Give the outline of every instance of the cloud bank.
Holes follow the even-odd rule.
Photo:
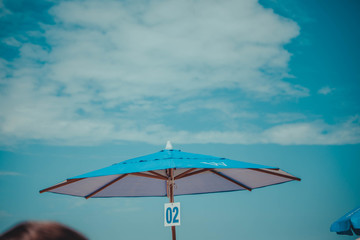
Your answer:
[[[1,80],[0,113],[0,141],[5,145],[24,140],[37,140],[53,144],[88,145],[114,141],[137,141],[159,144],[170,138],[178,143],[225,143],[334,144],[359,143],[359,126],[351,120],[332,126],[320,121],[305,122],[301,114],[295,113],[289,115],[304,122],[284,123],[270,119],[271,125],[258,126],[250,121],[259,118],[259,114],[249,110],[248,101],[270,101],[274,99],[295,99],[309,96],[309,90],[299,84],[291,83],[285,80],[291,77],[288,67],[291,54],[283,47],[299,34],[299,27],[295,22],[277,15],[270,9],[265,9],[256,0],[234,1],[163,1],[159,0],[145,1],[120,1],[74,0],[61,2],[48,10],[54,24],[38,24],[41,28],[26,32],[27,40],[4,38],[3,43],[19,48],[19,56],[12,60],[0,59]]]
[[[8,171],[0,171],[0,176],[18,176],[23,175],[21,173]]]

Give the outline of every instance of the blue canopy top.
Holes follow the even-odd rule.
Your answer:
[[[198,154],[183,152],[180,150],[162,150],[158,152],[140,157],[133,158],[110,166],[74,177],[69,179],[85,178],[121,174],[140,172],[176,168],[249,168],[258,169],[260,168],[277,169],[279,168],[256,164],[232,160],[225,158],[216,157],[207,155]]]
[[[355,234],[360,235],[360,207],[354,209],[336,221],[331,225],[330,231],[333,232],[337,232],[338,234],[345,235],[353,235],[352,230]]]
[[[74,177],[50,187],[42,190],[40,192],[50,192],[90,198],[113,197],[129,197],[162,196],[170,196],[169,186],[175,186],[172,196],[179,195],[209,193],[231,191],[251,190],[263,187],[301,179],[294,176],[278,168],[262,165],[238,161],[206,155],[189,153],[171,149],[166,149],[155,153],[131,159],[97,170]]]

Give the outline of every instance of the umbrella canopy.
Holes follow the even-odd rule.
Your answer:
[[[174,185],[173,195],[197,194],[219,192],[246,190],[250,191],[254,189],[295,180],[301,180],[278,168],[205,155],[183,152],[179,150],[166,149],[155,153],[131,159],[94,171],[70,178],[63,182],[48,188],[40,191],[57,193],[89,198],[116,197],[169,196],[169,186]]]
[[[331,225],[330,231],[342,235],[353,235],[353,231],[356,235],[360,235],[360,207],[354,209],[336,221]]]

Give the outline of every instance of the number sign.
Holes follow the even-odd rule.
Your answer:
[[[165,227],[172,226],[176,226],[180,225],[180,202],[176,202],[178,203],[165,203],[164,208],[164,225]]]

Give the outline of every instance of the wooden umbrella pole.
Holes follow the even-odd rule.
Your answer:
[[[174,169],[170,169],[170,180],[169,187],[170,187],[169,191],[170,199],[170,203],[174,203]],[[175,226],[171,226],[172,234],[172,240],[176,240],[176,233]]]

